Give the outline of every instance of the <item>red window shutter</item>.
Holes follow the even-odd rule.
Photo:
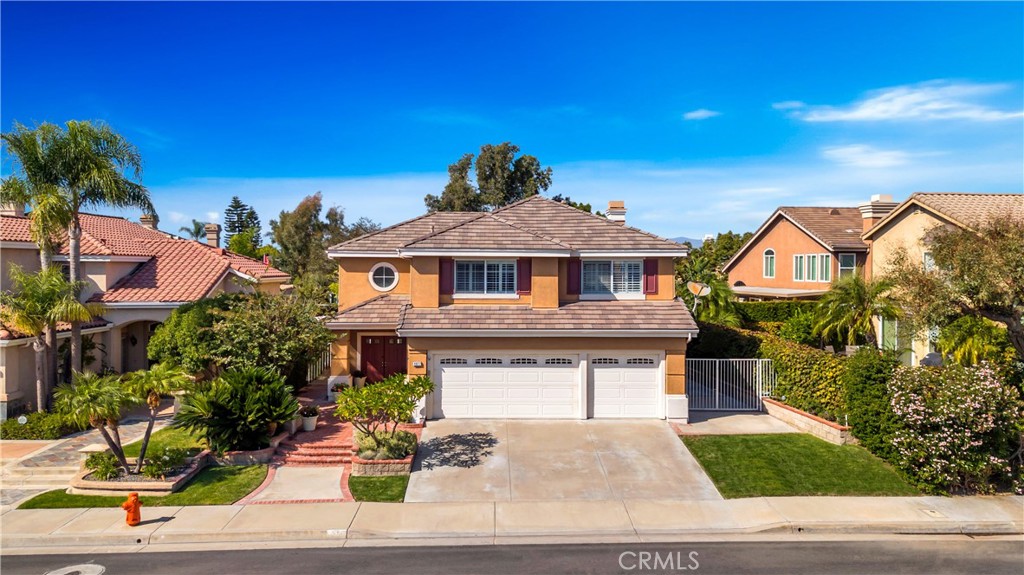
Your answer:
[[[439,292],[443,295],[451,295],[454,291],[454,262],[452,258],[440,258],[439,263]]]
[[[579,258],[569,258],[567,268],[567,293],[571,295],[577,295],[581,293],[581,262]]]
[[[517,294],[531,294],[532,278],[532,258],[519,258],[517,261]]]
[[[643,263],[643,293],[648,294],[657,294],[658,290],[658,260],[655,258],[646,258]]]

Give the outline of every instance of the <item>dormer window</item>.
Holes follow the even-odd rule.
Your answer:
[[[455,294],[503,294],[516,295],[516,260],[457,260],[455,264]]]

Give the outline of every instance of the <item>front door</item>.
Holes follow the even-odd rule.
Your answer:
[[[407,350],[404,338],[393,336],[362,336],[361,341],[362,370],[366,375],[368,383],[376,383],[396,373],[405,373],[407,369]]]

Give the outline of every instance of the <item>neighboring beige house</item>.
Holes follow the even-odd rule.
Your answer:
[[[82,298],[104,305],[102,317],[83,326],[82,334],[97,344],[94,361],[87,369],[109,368],[121,372],[143,369],[149,366],[146,350],[151,332],[178,306],[223,292],[259,291],[276,293],[291,277],[267,264],[220,248],[220,225],[207,224],[207,243],[184,239],[157,230],[155,217],[143,216],[141,224],[117,217],[83,214],[81,248],[82,277],[86,284]],[[31,407],[35,399],[34,357],[30,339],[0,325],[0,419],[4,419],[9,409],[18,405]],[[39,253],[29,234],[29,220],[20,209],[6,207],[0,213],[0,290],[13,289],[8,273],[11,265],[16,263],[31,272],[40,269]],[[68,265],[66,240],[53,258],[56,265]],[[69,335],[69,326],[58,326],[61,344]]]
[[[896,250],[905,249],[909,256],[926,268],[933,264],[924,242],[927,232],[939,226],[956,226],[969,229],[977,227],[994,217],[1011,217],[1024,224],[1024,194],[949,193],[915,193],[890,211],[862,235],[862,239],[870,246],[870,277],[879,277],[885,273]],[[900,329],[896,320],[876,321],[879,340],[886,349],[908,350],[904,357],[905,362],[915,365],[929,352],[935,351],[935,332],[914,335]]]
[[[698,331],[687,306],[675,297],[674,261],[687,255],[688,247],[624,225],[626,210],[622,202],[610,202],[607,220],[537,195],[489,213],[431,213],[329,248],[328,254],[339,266],[339,313],[326,324],[338,336],[332,348],[331,382],[347,381],[354,370],[363,370],[370,382],[398,373],[431,376],[436,386],[423,405],[426,418],[687,418],[685,359],[687,343]]]

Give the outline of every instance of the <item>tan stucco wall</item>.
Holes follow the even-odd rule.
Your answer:
[[[9,276],[10,265],[15,264],[21,267],[28,272],[36,272],[40,267],[38,251],[34,249],[25,249],[4,247],[0,249],[0,290],[9,290],[13,289],[13,283]]]
[[[409,259],[395,258],[339,258],[339,311],[386,293],[397,295],[411,295],[411,272]],[[374,289],[367,275],[373,266],[382,262],[387,262],[394,266],[398,272],[399,280],[395,288],[388,292],[381,292]]]
[[[834,281],[838,276],[838,253],[858,253],[858,266],[864,266],[865,254],[856,252],[832,252],[810,237],[787,219],[781,217],[776,219],[754,243],[748,247],[741,258],[730,268],[728,273],[730,287],[738,284],[753,287],[812,290],[827,290],[831,282],[813,281],[793,281],[794,266],[793,257],[800,254],[820,254],[827,253],[831,255],[831,277]],[[764,252],[769,249],[775,250],[775,278],[763,278],[763,262]]]
[[[531,293],[532,299],[531,304],[533,308],[544,309],[557,308],[559,304],[559,260],[555,258],[532,258],[531,267]]]
[[[411,304],[417,308],[438,308],[440,299],[439,290],[439,257],[420,257],[412,259],[411,270]]]

